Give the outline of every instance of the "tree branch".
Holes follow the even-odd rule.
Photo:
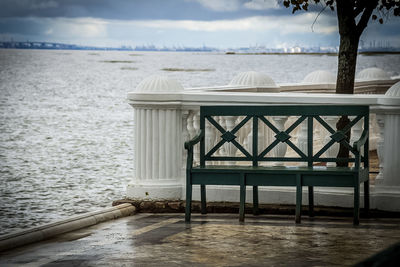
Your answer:
[[[356,29],[356,25],[354,15],[354,0],[353,1],[349,0],[336,0],[337,13],[339,32],[340,36],[350,36],[355,35],[357,34]]]
[[[328,6],[324,6],[323,8],[318,14],[315,18],[312,24],[311,28],[312,32],[314,32],[314,28],[313,30],[314,27],[314,23],[315,24],[318,18],[321,14],[327,7]]]
[[[363,12],[360,20],[356,26],[356,29],[359,37],[362,33],[367,26],[370,18],[374,9],[376,8],[378,4],[378,0],[371,0],[373,1],[368,1],[368,3],[365,7],[364,12]]]
[[[365,5],[359,4],[359,5],[355,7],[354,12],[354,18],[355,18],[365,9]],[[364,1],[363,3],[365,3]]]

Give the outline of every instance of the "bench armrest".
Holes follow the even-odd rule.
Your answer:
[[[359,140],[355,142],[354,141],[353,147],[355,150],[360,151],[362,146],[365,144],[368,139],[369,133],[369,131],[368,130],[364,130]]]
[[[188,150],[190,149],[201,140],[204,136],[204,132],[205,131],[201,130],[200,131],[194,138],[190,140],[185,142],[184,145],[185,149]]]
[[[199,142],[203,137],[204,139],[204,132],[202,129],[194,138],[190,140],[185,142],[184,146],[187,151],[188,149],[187,162],[187,173],[190,173],[191,168],[192,170],[193,160],[193,146]],[[187,177],[189,177],[188,175]]]

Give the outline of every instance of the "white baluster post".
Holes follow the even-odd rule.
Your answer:
[[[219,155],[222,156],[226,156],[227,154],[227,147],[226,149],[227,143],[223,144],[225,145],[222,145],[218,151]],[[225,120],[223,116],[219,116],[219,120],[218,122],[220,126],[226,130],[226,125]],[[219,137],[220,135],[221,137],[222,133],[218,131]]]
[[[284,157],[287,151],[287,144],[283,142],[281,142],[273,149],[273,153],[274,157]],[[280,131],[283,131],[285,128],[285,123],[288,119],[288,116],[275,116],[272,118],[275,123],[276,128]],[[280,161],[281,162],[277,162],[273,165],[278,166],[283,166],[284,164],[284,162]]]
[[[339,144],[335,142],[325,153],[325,155],[329,158],[336,158],[339,151],[340,146]],[[324,116],[323,118],[332,129],[336,130],[336,125],[339,119],[337,116]],[[324,138],[325,144],[331,141],[331,135],[328,131]],[[334,162],[327,162],[327,166],[332,167],[336,166],[336,163]]]
[[[363,129],[363,124],[362,120],[360,120],[352,127],[351,132],[350,145],[352,145],[361,137]],[[361,153],[362,157],[364,155],[364,151],[362,148]],[[353,153],[350,153],[350,156],[353,157],[354,157]],[[352,119],[354,119],[354,117],[349,118]]]
[[[225,147],[227,156],[233,157],[235,156],[238,149],[236,146],[229,142],[229,143],[224,144],[226,145]],[[231,131],[234,128],[235,124],[236,117],[234,116],[227,116],[225,121],[226,129],[227,131]],[[234,162],[233,161],[229,161],[228,164],[234,164]]]
[[[308,155],[308,123],[306,119],[305,121],[303,121],[298,132],[298,146],[301,151],[306,155]],[[302,162],[298,165],[302,166],[306,166],[308,165],[307,162]]]
[[[197,135],[199,133],[200,127],[200,118],[199,111],[196,111],[193,117],[193,126],[195,135]],[[194,163],[196,164],[200,164],[200,149],[199,145],[195,145],[194,148]]]
[[[206,131],[205,138],[205,145],[206,153],[212,149],[214,147],[216,138],[216,133],[213,126],[210,123],[206,122],[205,125],[205,133]]]

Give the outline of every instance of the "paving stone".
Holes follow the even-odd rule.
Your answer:
[[[77,264],[83,266],[247,266],[351,266],[398,242],[400,238],[400,218],[361,219],[361,226],[352,226],[352,217],[321,217],[309,218],[305,215],[300,225],[294,224],[294,215],[264,215],[256,216],[248,215],[244,223],[239,223],[237,214],[213,214],[201,215],[196,213],[192,214],[192,222],[188,224],[184,220],[184,214],[164,214],[140,214],[102,223],[91,227],[65,234],[51,240],[0,253],[0,266],[27,264],[34,266],[65,266]]]

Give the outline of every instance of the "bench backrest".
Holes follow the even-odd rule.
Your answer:
[[[315,162],[354,162],[355,158],[320,157],[334,144],[340,143],[349,148],[350,152],[355,156],[359,154],[352,146],[346,138],[346,135],[356,123],[363,119],[363,130],[368,132],[369,122],[369,107],[367,106],[307,105],[288,106],[200,106],[200,128],[205,134],[200,143],[200,165],[204,166],[207,161],[245,161],[252,162],[252,166],[258,166],[258,162],[269,161],[300,162],[307,162],[308,166],[312,166]],[[313,153],[314,140],[313,126],[316,121],[329,132],[330,139],[318,152]],[[297,144],[291,141],[293,130],[303,123],[307,123],[307,144],[306,151],[302,151]],[[289,147],[295,151],[296,157],[273,157],[268,154],[280,143],[286,143]],[[259,147],[259,127],[264,124],[273,131],[275,139],[264,147]],[[249,123],[251,124],[252,142],[250,150],[238,142],[238,132]],[[336,130],[335,126],[330,125],[325,121],[326,116],[343,116],[345,115],[350,118],[350,122],[340,131]],[[295,122],[283,129],[279,130],[272,120],[275,116],[296,116]],[[241,152],[241,156],[232,155],[226,156],[222,156],[217,152],[227,143],[231,143],[235,148]],[[225,125],[220,125],[219,120],[220,116],[227,117],[234,116],[235,123],[229,128]],[[210,128],[215,128],[214,133],[217,132],[220,139],[207,144],[207,152],[206,149],[207,135],[210,135]],[[364,147],[364,154],[361,159],[365,166],[368,166],[368,140]]]

